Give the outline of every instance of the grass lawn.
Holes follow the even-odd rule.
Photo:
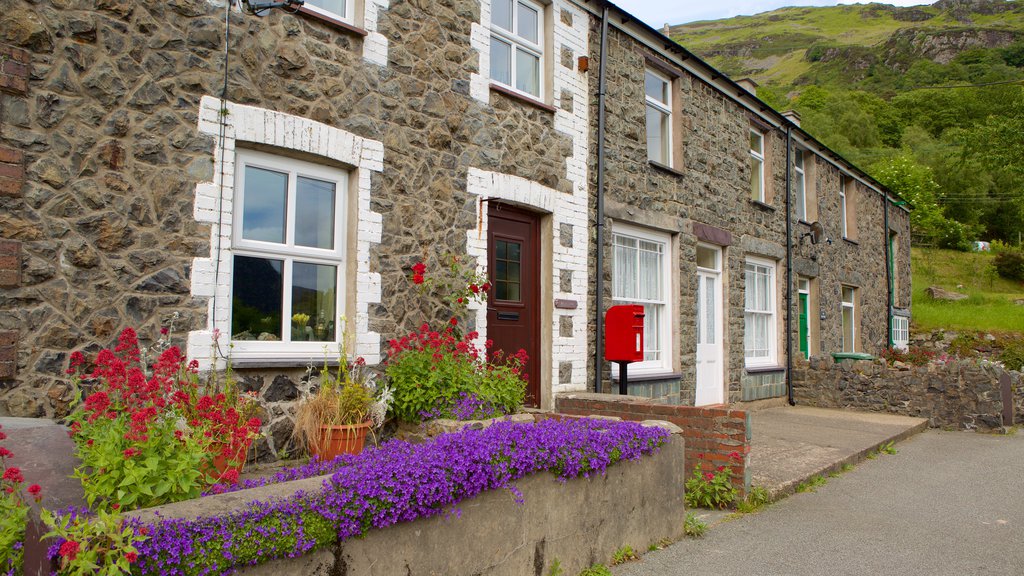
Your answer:
[[[990,253],[970,253],[928,248],[912,248],[913,287],[913,325],[920,330],[943,328],[983,331],[1024,332],[1024,306],[1014,304],[1014,300],[1024,299],[1024,283],[1002,279],[996,273],[992,263],[994,256]],[[933,300],[924,293],[925,289],[932,285],[969,295],[967,299],[955,302]]]

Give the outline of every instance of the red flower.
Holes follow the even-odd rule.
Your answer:
[[[717,473],[718,472],[720,472],[724,471],[725,467],[724,465],[721,465],[716,468]]]
[[[169,333],[169,329],[166,327],[161,327],[160,332],[161,335],[166,335]]]
[[[729,454],[729,458],[739,461],[741,458],[740,454],[736,451],[734,451]]]
[[[35,498],[39,497],[41,493],[41,486],[37,484],[31,484],[27,489],[28,493]]]
[[[454,317],[452,317],[449,322],[453,326],[457,325],[458,322],[456,318]]]
[[[712,473],[708,472],[709,473],[705,473],[705,479],[710,482],[714,480],[714,476]]]
[[[138,455],[142,452],[137,448],[132,447],[127,449],[123,452],[125,459],[128,459]]]
[[[223,481],[229,484],[235,484],[238,482],[239,476],[238,470],[234,469],[231,469],[224,472],[222,476]]]
[[[111,506],[112,510],[116,510],[115,511],[120,509],[120,504],[118,503],[113,503]]]
[[[24,482],[24,478],[21,471],[19,467],[10,467],[3,473],[2,479],[8,481],[18,484]]]
[[[125,559],[130,563],[134,563],[138,558],[138,557],[137,553],[133,552],[127,552],[125,555]]]
[[[11,453],[8,449],[4,447],[0,447],[0,457],[6,458],[10,458],[13,457],[13,453]]]
[[[423,262],[418,262],[412,266],[412,269],[415,274],[422,275],[425,273],[426,267]]]
[[[78,542],[72,540],[68,540],[61,544],[59,551],[59,555],[70,560],[74,560],[76,557],[80,547]]]
[[[474,294],[478,294],[481,288],[474,283],[469,284],[469,290]]]
[[[482,290],[485,292],[489,291],[491,287],[491,284],[489,283],[485,283],[481,286],[481,290]]]
[[[421,274],[414,274],[413,277],[413,283],[418,285],[423,284],[424,280],[424,276]]]
[[[7,437],[5,433],[1,431],[0,432],[0,440],[4,440],[8,438]]]

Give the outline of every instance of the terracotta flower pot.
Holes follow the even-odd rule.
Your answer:
[[[312,454],[318,456],[321,461],[331,460],[342,454],[359,454],[363,449],[367,433],[371,425],[370,420],[362,423],[351,425],[324,425],[320,427],[320,432],[315,446],[309,446]]]
[[[245,458],[249,445],[237,446],[232,446],[230,450],[226,451],[224,442],[215,442],[210,446],[210,450],[214,455],[212,462],[212,466],[206,472],[211,481],[218,482],[223,478],[226,471],[231,470],[235,470],[240,473],[245,463]]]

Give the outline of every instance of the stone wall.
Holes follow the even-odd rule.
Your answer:
[[[414,296],[408,278],[410,264],[429,256],[467,253],[467,239],[480,233],[481,192],[470,188],[471,169],[539,187],[533,209],[554,212],[551,234],[555,264],[571,270],[565,287],[586,309],[585,282],[586,105],[568,83],[543,108],[494,90],[482,101],[469,87],[480,61],[470,38],[481,20],[481,0],[364,2],[363,30],[353,31],[309,15],[272,11],[260,19],[231,10],[225,113],[216,109],[225,75],[224,2],[193,0],[155,3],[70,1],[55,4],[0,0],[2,57],[0,117],[0,283],[0,413],[22,416],[61,415],[69,398],[63,375],[71,349],[93,353],[113,343],[120,328],[135,326],[144,345],[155,341],[161,327],[171,327],[174,343],[209,351],[217,296],[230,290],[214,272],[218,241],[230,243],[208,212],[227,197],[216,190],[223,167],[230,182],[232,159],[218,152],[220,122],[237,146],[286,145],[284,153],[305,160],[337,162],[300,135],[264,142],[242,124],[249,110],[260,110],[263,118],[296,118],[380,147],[353,168],[359,176],[360,231],[380,240],[358,244],[358,275],[351,278],[359,350],[379,351],[381,342],[428,321],[446,321],[452,314],[438,301]],[[305,389],[303,362],[235,365],[244,387],[267,400],[264,457],[273,458],[291,427],[291,401]],[[563,339],[545,381],[585,370],[584,323],[579,320]],[[573,6],[559,0],[551,11],[562,34],[571,35]],[[556,78],[585,78],[572,60],[552,62]],[[582,198],[574,212],[565,212],[575,194]],[[556,286],[567,274],[555,268]],[[553,317],[555,335],[564,320]],[[529,193],[509,200],[531,200]]]
[[[744,498],[751,485],[749,465],[750,459],[751,428],[749,414],[743,410],[666,405],[640,397],[585,393],[560,394],[557,398],[557,409],[559,413],[583,416],[602,416],[634,421],[657,420],[667,421],[681,428],[686,442],[685,470],[688,476],[701,460],[716,465],[731,465],[734,473],[733,482],[739,492],[739,499]],[[739,462],[730,456],[737,452],[740,457]]]
[[[601,298],[605,309],[612,305],[612,230],[616,223],[632,224],[671,235],[673,329],[671,377],[680,380],[680,401],[693,403],[695,384],[697,270],[695,256],[698,241],[723,246],[724,357],[728,403],[784,395],[786,264],[786,129],[773,127],[712,85],[614,26],[609,30],[607,61],[605,196],[604,294],[596,295],[596,280],[591,279],[590,294]],[[826,236],[815,246],[806,237],[810,224],[798,222],[793,205],[793,318],[797,315],[796,277],[812,278],[812,354],[825,355],[842,350],[841,285],[858,287],[858,351],[877,352],[888,344],[884,214],[882,195],[858,182],[851,185],[848,202],[856,223],[849,240],[843,240],[839,206],[841,172],[834,153],[807,154],[808,217],[821,222]],[[746,371],[744,353],[744,265],[748,255],[776,261],[777,351],[774,370]],[[671,77],[673,151],[671,168],[647,161],[644,79],[645,68]],[[896,234],[899,255],[896,306],[910,306],[909,219],[907,212],[890,204],[889,227]],[[765,142],[766,202],[750,200],[750,128],[764,132]],[[594,17],[591,24],[592,67],[599,67],[600,20]],[[590,76],[592,117],[597,118],[598,76]],[[822,150],[794,130],[794,146]],[[615,388],[606,363],[603,374],[604,389]],[[595,164],[597,129],[596,122],[590,131]],[[796,353],[799,328],[794,320],[791,335]],[[596,172],[591,175],[592,202],[596,202]],[[591,253],[591,267],[596,266],[596,255]],[[596,323],[590,318],[591,334]]]
[[[829,408],[848,408],[928,418],[931,427],[977,430],[993,430],[1016,423],[1024,423],[1024,397],[1020,372],[1009,372],[994,364],[985,362],[955,361],[944,364],[933,363],[918,367],[907,365],[889,366],[882,361],[833,362],[813,359],[810,363],[802,362],[794,369],[793,382],[795,399],[798,403]],[[1005,379],[1014,398],[1016,416],[1004,422],[1001,378]]]
[[[556,561],[565,574],[576,574],[596,563],[608,564],[613,553],[625,545],[641,551],[664,539],[680,538],[685,512],[683,501],[683,438],[675,436],[655,454],[609,467],[606,475],[560,482],[548,474],[536,474],[515,482],[522,503],[510,491],[493,490],[457,505],[458,514],[421,519],[378,530],[370,530],[364,536],[298,558],[277,560],[240,570],[239,574],[258,575],[294,574],[315,575],[353,574],[389,576],[396,574],[444,574],[448,576],[548,575]],[[245,507],[247,502],[286,497],[298,490],[316,490],[324,478],[313,478],[143,510],[132,514],[150,520],[158,513],[164,518],[188,518],[227,514]]]

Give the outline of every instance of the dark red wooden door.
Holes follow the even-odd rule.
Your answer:
[[[540,404],[540,264],[538,215],[498,203],[490,203],[488,211],[488,262],[489,278],[492,285],[488,300],[487,335],[493,342],[493,350],[502,350],[509,355],[524,349],[529,357],[525,369],[528,384],[527,388],[526,405],[536,407]]]

